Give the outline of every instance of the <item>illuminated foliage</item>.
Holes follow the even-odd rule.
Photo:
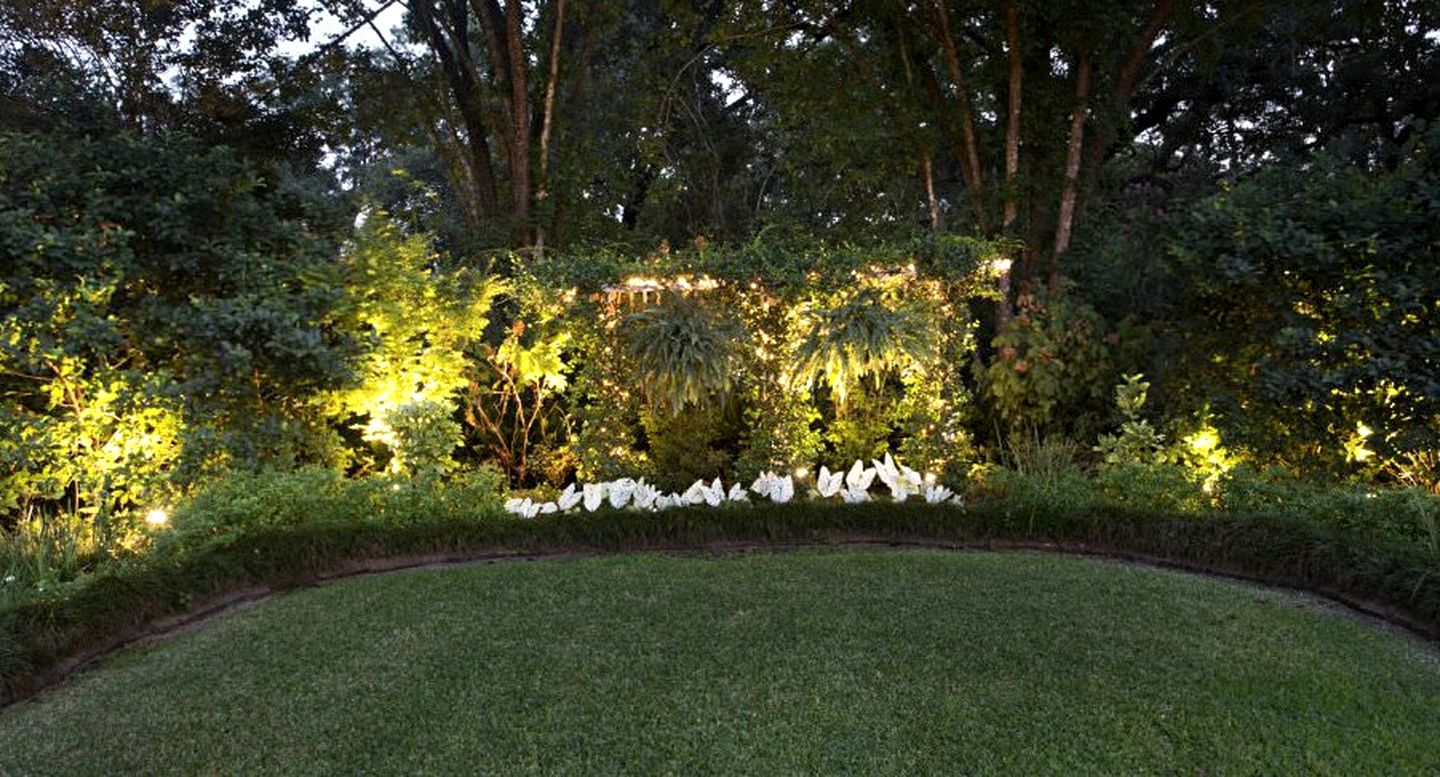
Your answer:
[[[330,445],[320,418],[313,411],[313,394],[347,379],[347,342],[327,325],[338,288],[329,268],[333,214],[288,184],[267,180],[233,154],[177,136],[144,137],[122,133],[103,138],[56,133],[0,136],[0,256],[0,377],[6,433],[0,443],[0,496],[9,510],[67,511],[94,521],[125,521],[164,498],[174,484],[189,483],[215,468],[327,458]]]
[[[1157,463],[1163,460],[1165,456],[1162,445],[1164,437],[1141,413],[1147,399],[1150,383],[1144,380],[1142,374],[1124,375],[1124,382],[1115,387],[1115,405],[1122,419],[1118,434],[1102,434],[1095,449],[1100,454],[1107,465]]]
[[[736,465],[736,477],[748,482],[764,471],[789,472],[800,466],[811,465],[818,459],[822,444],[820,428],[821,414],[814,404],[808,387],[790,378],[796,360],[797,332],[804,322],[802,308],[754,283],[738,294],[737,304],[751,337],[753,347],[748,349],[744,400],[744,425],[742,446]]]
[[[973,355],[973,319],[964,301],[985,294],[992,253],[973,240],[878,246],[873,249],[781,256],[759,243],[725,251],[707,248],[653,254],[643,274],[619,277],[607,285],[591,275],[586,282],[600,288],[598,309],[581,293],[570,316],[596,315],[600,326],[580,326],[578,401],[580,475],[591,480],[643,473],[666,476],[660,458],[683,460],[682,469],[707,460],[713,469],[730,460],[744,478],[765,470],[788,471],[826,459],[836,464],[881,453],[894,443],[907,459],[938,473],[970,459],[970,436],[964,425],[970,401],[965,372]],[[787,262],[805,273],[779,271],[774,283],[760,282],[749,268]],[[703,420],[687,409],[688,424],[663,423],[660,415],[678,413],[677,407],[709,411]],[[561,279],[577,280],[567,269],[605,266],[599,261],[566,263]],[[688,430],[693,440],[662,439]],[[673,277],[659,271],[663,266],[684,269]]]
[[[426,234],[405,234],[382,213],[372,213],[342,253],[341,268],[347,293],[338,311],[339,324],[367,346],[357,363],[358,381],[330,396],[332,411],[339,417],[354,416],[365,440],[385,446],[393,456],[388,467],[397,471],[404,468],[404,455],[398,455],[400,441],[391,419],[396,411],[408,415],[411,435],[429,435],[413,426],[422,417],[442,426],[432,432],[442,438],[452,435],[436,405],[456,411],[458,391],[467,384],[467,348],[482,337],[494,299],[505,287],[498,280],[463,270],[444,272]],[[413,408],[428,408],[418,414]]]
[[[567,292],[552,293],[523,277],[512,282],[512,296],[518,307],[516,318],[498,347],[483,342],[469,369],[469,381],[463,392],[463,415],[470,436],[491,461],[502,469],[517,485],[527,485],[539,478],[558,486],[575,468],[576,460],[568,445],[572,424],[565,401],[572,369],[566,360],[576,341],[562,316],[575,297]]]
[[[937,355],[932,321],[917,307],[916,302],[901,297],[897,291],[866,288],[845,297],[837,305],[814,313],[812,326],[797,349],[796,377],[813,385],[817,378],[830,389],[838,405],[845,406],[848,394],[867,381],[877,387],[904,369],[931,365]]]

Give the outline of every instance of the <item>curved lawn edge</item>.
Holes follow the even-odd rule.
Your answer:
[[[363,522],[308,525],[247,535],[188,557],[100,576],[67,598],[28,602],[0,620],[0,707],[24,699],[118,649],[288,589],[348,577],[417,567],[497,560],[648,551],[707,552],[869,544],[975,550],[1022,550],[1111,558],[1201,574],[1216,575],[1310,593],[1396,625],[1440,644],[1440,561],[1418,548],[1360,538],[1297,520],[1260,515],[1189,518],[1098,508],[1064,515],[996,503],[966,508],[903,503],[854,505],[766,505],[722,510],[691,508],[652,514],[613,511],[522,521],[506,517],[483,521],[437,520],[400,526]]]

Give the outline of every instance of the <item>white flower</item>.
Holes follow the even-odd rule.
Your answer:
[[[536,502],[528,497],[515,497],[505,500],[505,511],[524,518],[570,511],[580,505],[592,513],[606,503],[616,509],[631,508],[643,511],[661,511],[674,507],[705,504],[717,508],[728,502],[750,502],[752,492],[777,504],[789,503],[795,498],[797,481],[804,477],[805,468],[798,468],[794,474],[779,475],[774,471],[761,472],[747,490],[742,483],[731,484],[728,491],[720,477],[708,482],[698,479],[682,493],[663,493],[642,479],[622,478],[604,483],[585,484],[571,483],[551,502]],[[903,502],[918,494],[929,504],[964,503],[951,489],[937,484],[934,474],[923,474],[900,463],[887,451],[869,467],[861,460],[856,460],[847,472],[831,471],[826,465],[820,465],[808,497],[822,499],[838,498],[849,504],[870,502],[872,485],[877,478],[887,487],[894,502]],[[13,582],[13,576],[0,582]]]
[[[725,495],[725,491],[721,480],[717,477],[709,487],[703,487],[703,496],[705,503],[712,507],[717,507],[724,501]]]
[[[924,478],[920,473],[904,465],[900,465],[900,480],[912,490],[918,491],[924,484]]]
[[[786,475],[775,479],[773,487],[769,494],[770,499],[777,504],[782,504],[790,501],[794,494],[794,484],[790,475]]]
[[[864,467],[863,463],[858,458],[845,477],[845,481],[848,488],[852,492],[868,490],[876,475],[875,470]]]
[[[706,484],[701,480],[696,480],[681,496],[683,503],[693,505],[703,503],[706,499],[705,494]]]
[[[891,489],[892,493],[895,492],[900,479],[900,474],[889,452],[887,450],[883,460],[872,460],[877,476],[881,482]]]
[[[831,473],[826,466],[822,465],[817,476],[816,489],[817,494],[823,498],[829,498],[838,494],[841,489],[843,482],[844,473],[840,472]]]
[[[641,480],[636,484],[633,495],[632,502],[633,506],[642,510],[651,509],[659,496],[659,490]]]
[[[630,478],[623,478],[610,483],[607,488],[609,503],[615,509],[623,508],[629,501],[637,486],[637,482]]]
[[[772,471],[767,471],[760,474],[752,484],[750,489],[758,495],[764,497],[770,496],[778,480],[776,474]]]
[[[8,575],[4,578],[3,583],[8,584],[13,583],[17,579],[15,575],[11,574],[13,575]]]
[[[581,492],[577,491],[574,483],[570,483],[560,494],[557,499],[558,508],[562,511],[569,511],[581,502],[583,496]]]
[[[953,491],[944,485],[932,485],[926,487],[924,491],[924,498],[927,503],[934,504],[944,503],[954,495]]]
[[[600,507],[606,493],[605,484],[585,484],[583,487],[583,501],[585,510],[589,512],[593,512]]]

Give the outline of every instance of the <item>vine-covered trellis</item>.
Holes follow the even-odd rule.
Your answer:
[[[995,296],[995,267],[1010,247],[970,238],[940,237],[880,246],[792,250],[757,243],[733,250],[656,251],[642,258],[601,252],[577,258],[554,255],[516,262],[517,324],[511,328],[512,350],[540,347],[563,336],[565,388],[552,396],[573,422],[563,455],[584,479],[601,479],[643,473],[660,482],[720,475],[745,478],[764,470],[790,470],[825,463],[835,465],[890,448],[919,468],[942,474],[969,459],[969,445],[962,422],[971,405],[965,372],[975,345],[973,302]]]

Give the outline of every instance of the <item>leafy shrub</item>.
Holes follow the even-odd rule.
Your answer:
[[[1158,463],[1165,458],[1162,446],[1164,437],[1141,414],[1150,385],[1140,374],[1124,376],[1124,382],[1115,387],[1116,406],[1123,419],[1118,434],[1102,434],[1094,451],[1101,454],[1105,465],[1116,465]]]
[[[1063,289],[1056,291],[1040,289],[1020,293],[1016,301],[1016,314],[1004,324],[993,340],[996,356],[985,372],[988,394],[998,415],[1011,429],[1042,428],[1062,420],[1066,429],[1088,437],[1098,418],[1112,369],[1105,325],[1098,313]]]
[[[1368,474],[1417,452],[1440,450],[1440,305],[1440,152],[1440,125],[1420,129],[1394,166],[1355,165],[1326,153],[1305,165],[1274,165],[1192,208],[1177,224],[1172,250],[1189,279],[1180,330],[1186,333],[1186,361],[1175,375],[1174,388],[1194,405],[1209,403],[1245,446],[1274,460],[1316,471]]]
[[[913,365],[930,365],[938,355],[937,338],[920,301],[909,299],[895,289],[863,288],[852,295],[842,296],[838,303],[814,314],[811,326],[797,350],[795,376],[813,385],[817,378],[829,387],[838,408],[846,406],[849,393],[866,382],[878,389],[888,378]]]
[[[356,361],[357,379],[325,396],[331,416],[338,422],[354,421],[365,440],[389,447],[393,466],[410,471],[444,466],[455,445],[438,450],[460,435],[443,419],[456,409],[459,390],[467,385],[468,347],[478,340],[487,327],[493,302],[509,286],[494,277],[481,275],[464,268],[446,269],[427,234],[406,234],[382,212],[372,212],[342,252],[340,265],[345,291],[337,310],[338,326],[366,346]],[[390,422],[392,416],[406,426],[419,459],[408,465],[397,430]]]
[[[394,477],[346,478],[335,470],[313,467],[286,472],[237,473],[220,479],[176,508],[171,520],[172,528],[158,536],[155,548],[159,557],[182,557],[205,548],[227,545],[256,532],[292,530],[303,526],[364,524],[403,525],[433,519],[469,521],[497,518],[503,515],[505,480],[500,472],[488,467],[462,473],[446,481]]]
[[[1226,479],[1220,493],[1222,509],[1229,512],[1279,514],[1354,533],[1429,546],[1434,546],[1434,519],[1440,512],[1440,499],[1419,489],[1386,487],[1357,483],[1316,482],[1298,478],[1281,469],[1258,471],[1242,466],[1233,471]]]
[[[764,471],[787,472],[816,462],[822,447],[820,426],[821,416],[808,387],[791,378],[799,339],[798,333],[805,323],[802,307],[779,297],[764,288],[756,288],[738,296],[736,304],[748,330],[754,347],[747,349],[740,451],[736,463],[736,477],[747,482]]]
[[[967,489],[967,501],[979,503],[1008,517],[1022,519],[1025,526],[1033,527],[1058,518],[1082,513],[1104,504],[1104,496],[1081,471],[1072,467],[1055,467],[1044,472],[1027,474],[1004,466],[991,466],[977,470]]]
[[[475,441],[482,456],[506,472],[513,484],[524,487],[540,479],[559,486],[577,466],[576,455],[569,445],[574,422],[566,391],[570,388],[576,339],[560,319],[570,295],[541,287],[524,277],[512,283],[512,293],[519,310],[503,341],[498,346],[480,342],[477,357],[468,369],[468,384],[462,391],[463,417],[467,426],[467,439]]]
[[[651,410],[642,414],[642,424],[648,444],[650,471],[644,474],[655,484],[665,489],[682,490],[698,479],[709,480],[717,476],[729,477],[736,432],[723,407],[702,408],[688,406],[676,411]]]
[[[434,401],[423,400],[401,404],[385,413],[384,421],[392,431],[392,459],[390,469],[393,473],[422,478],[434,478],[449,472],[457,466],[452,453],[461,443],[461,428],[452,417],[452,409],[446,404]]]
[[[1095,476],[1095,485],[1108,502],[1131,509],[1177,513],[1197,513],[1212,508],[1213,501],[1194,477],[1192,472],[1184,467],[1173,463],[1152,461],[1129,461],[1104,467]]]

